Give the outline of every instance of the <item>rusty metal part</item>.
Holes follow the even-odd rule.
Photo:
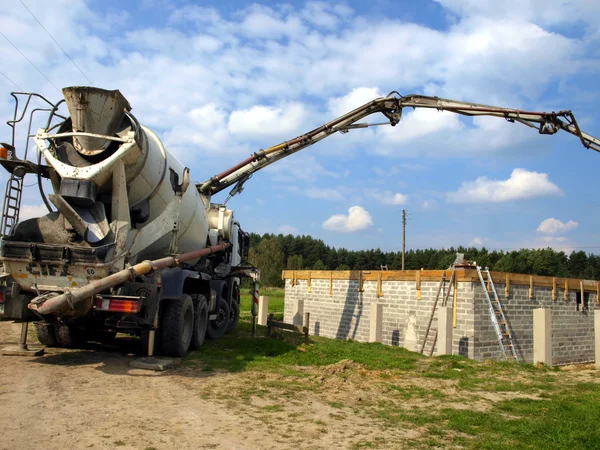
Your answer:
[[[177,265],[183,262],[195,259],[225,250],[231,245],[228,241],[224,243],[194,251],[167,257],[152,261],[144,261],[133,266],[124,269],[99,280],[95,280],[86,285],[76,289],[69,290],[61,294],[51,298],[43,296],[36,297],[28,306],[29,309],[41,315],[59,313],[73,309],[76,304],[97,294],[153,271]]]

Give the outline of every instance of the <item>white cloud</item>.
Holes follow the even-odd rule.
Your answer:
[[[283,137],[290,135],[294,131],[300,129],[307,116],[304,106],[299,103],[290,103],[279,107],[260,105],[256,105],[244,110],[236,110],[231,113],[228,123],[228,129],[233,135],[254,138],[270,137],[282,135]]]
[[[537,231],[544,234],[551,235],[562,234],[572,230],[578,227],[578,223],[574,221],[570,220],[565,223],[557,219],[553,218],[549,218],[544,220],[543,220],[537,229]]]
[[[350,232],[359,231],[367,228],[373,224],[372,217],[363,207],[357,206],[352,206],[348,211],[348,215],[341,214],[332,216],[323,223],[323,228],[331,231]]]
[[[482,247],[483,245],[483,239],[479,237],[475,237],[470,241],[469,246],[478,247]]]
[[[364,194],[368,197],[377,199],[381,203],[387,205],[401,205],[405,204],[408,200],[408,196],[404,194],[400,193],[396,193],[389,191],[383,191],[383,192],[372,189],[366,189]]]
[[[34,205],[28,205],[26,204],[21,206],[19,217],[19,221],[23,221],[32,218],[40,217],[44,216],[48,214],[48,210],[44,204]]]
[[[313,182],[326,177],[335,178],[339,178],[339,174],[324,168],[313,154],[300,152],[271,165],[265,169],[265,173],[269,173],[274,181],[281,182]]]
[[[512,171],[510,178],[506,180],[491,180],[484,176],[478,178],[474,181],[463,182],[461,186],[457,191],[446,193],[447,200],[452,203],[481,203],[490,202],[494,203],[528,199],[539,197],[548,196],[561,195],[562,192],[559,187],[548,180],[548,174],[529,171],[523,169],[517,168]]]
[[[328,102],[328,108],[333,117],[338,117],[347,113],[377,98],[382,97],[382,95],[377,88],[358,87],[354,89],[345,96],[332,98]]]
[[[278,232],[284,234],[291,234],[295,235],[298,234],[298,228],[295,227],[290,225],[285,224],[278,226]]]

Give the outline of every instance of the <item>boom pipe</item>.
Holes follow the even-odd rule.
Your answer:
[[[382,98],[378,98],[340,117],[296,138],[255,153],[248,158],[229,169],[202,183],[197,184],[197,188],[204,194],[214,194],[239,181],[246,179],[255,172],[283,158],[312,145],[334,133],[355,128],[367,127],[368,124],[354,124],[359,120],[381,111],[388,119],[392,127],[400,121],[402,109],[406,107],[436,109],[440,111],[447,111],[467,116],[486,116],[502,118],[510,122],[518,122],[538,130],[540,134],[553,134],[562,130],[579,137],[584,147],[600,152],[600,140],[580,130],[572,111],[544,112],[524,111],[520,110],[452,100],[420,95],[411,95],[400,97],[389,96]]]
[[[51,314],[59,312],[64,312],[74,308],[75,304],[80,302],[102,292],[155,270],[167,268],[183,262],[195,259],[225,250],[231,245],[228,241],[224,243],[194,251],[150,261],[143,261],[131,267],[127,268],[101,279],[93,281],[86,285],[76,289],[70,290],[51,298],[44,298],[43,295],[38,303],[35,298],[28,306],[29,309],[41,315]]]

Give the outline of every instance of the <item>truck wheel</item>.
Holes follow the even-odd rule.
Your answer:
[[[226,330],[226,334],[234,330],[238,324],[240,311],[239,303],[237,301],[234,296],[234,298],[231,303],[228,325]]]
[[[161,331],[162,345],[162,349],[167,356],[182,357],[187,353],[191,343],[194,327],[194,310],[192,298],[189,295],[185,294],[179,298],[168,300],[163,300],[164,313],[162,319]]]
[[[195,308],[195,318],[194,327],[190,349],[196,350],[200,348],[205,340],[208,324],[208,304],[205,296],[200,294],[195,294],[194,298]]]
[[[36,333],[39,342],[44,345],[50,347],[57,347],[57,340],[55,334],[55,328],[54,324],[42,321],[33,322],[34,329]]]
[[[221,298],[218,305],[217,318],[209,321],[206,336],[211,339],[217,339],[222,337],[226,332],[229,321],[230,309],[225,299]]]
[[[55,335],[58,346],[66,348],[77,348],[82,347],[86,344],[87,340],[84,333],[80,330],[72,326],[59,324],[55,326]]]

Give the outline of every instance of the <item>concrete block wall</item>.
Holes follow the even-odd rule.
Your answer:
[[[414,351],[420,350],[439,284],[435,281],[421,281],[421,299],[418,300],[414,281],[382,281],[383,296],[377,298],[377,281],[363,281],[363,292],[358,292],[358,280],[333,280],[332,296],[329,295],[330,283],[329,279],[312,279],[310,293],[307,280],[298,280],[295,286],[291,286],[291,279],[286,279],[285,290],[284,322],[292,323],[297,302],[303,301],[304,312],[310,312],[310,334],[339,339],[350,339],[367,342],[369,338],[370,305],[373,301],[383,305],[382,343],[395,346],[402,346]],[[458,283],[458,306],[457,325],[453,334],[453,353],[474,357],[474,343],[472,287],[469,283]],[[429,352],[434,332],[437,328],[437,313],[433,320],[428,342],[425,347],[425,354]],[[452,307],[452,295],[447,305]]]
[[[597,307],[595,293],[589,293],[588,309],[584,311],[582,306],[577,310],[576,291],[570,290],[566,301],[564,297],[564,290],[557,289],[555,302],[552,298],[552,287],[534,287],[532,299],[529,299],[529,286],[511,286],[508,300],[504,295],[505,284],[496,283],[496,289],[500,298],[507,321],[513,333],[515,347],[520,360],[531,363],[533,359],[533,310],[537,308],[547,308],[551,310],[552,332],[553,364],[560,364],[590,361],[594,360],[594,314]],[[475,350],[475,359],[500,359],[502,356],[491,321],[482,286],[476,284],[474,297],[475,305],[475,327],[476,331]]]
[[[424,271],[419,276],[413,271],[382,272],[362,271],[363,292],[358,292],[359,272],[302,271],[298,272],[285,271],[285,322],[293,323],[299,301],[303,306],[303,312],[310,312],[310,334],[319,336],[368,342],[370,334],[370,305],[375,302],[383,305],[383,312],[381,340],[384,344],[404,347],[415,351],[420,350],[441,276],[441,271]],[[533,310],[537,308],[551,309],[553,348],[552,364],[562,364],[594,360],[594,314],[598,306],[596,300],[600,286],[597,282],[513,274],[492,273],[495,280],[510,280],[509,298],[505,299],[505,283],[495,283],[511,330],[520,361],[533,362]],[[465,270],[458,275],[457,292],[456,324],[452,336],[453,353],[480,360],[503,358],[492,323],[482,287],[474,270]],[[585,288],[589,306],[584,312],[582,304],[577,311],[577,289],[582,284]],[[429,354],[432,338],[437,326],[437,313],[433,320],[425,354]],[[534,282],[534,297],[529,299],[529,283]],[[557,285],[556,300],[552,300],[552,284]],[[564,297],[564,283],[569,285],[568,301]],[[383,296],[377,297],[377,287],[380,282]],[[421,300],[417,299],[417,284],[420,284]],[[453,307],[452,294],[446,306]]]

